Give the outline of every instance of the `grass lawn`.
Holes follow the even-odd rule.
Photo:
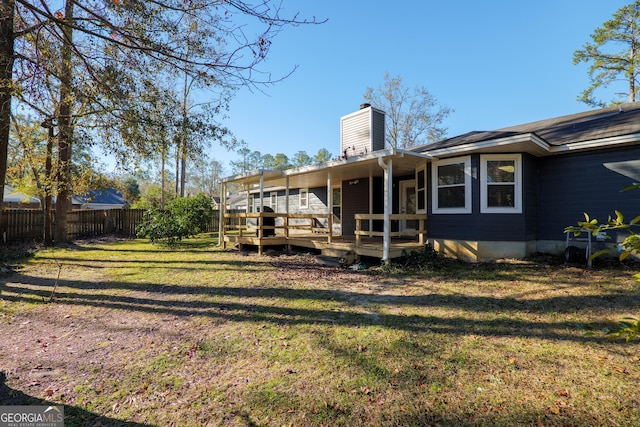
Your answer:
[[[222,251],[214,246],[214,235],[203,235],[172,250],[140,240],[80,242],[67,248],[45,249],[22,261],[15,271],[0,273],[0,404],[65,404],[65,426],[308,426],[480,425],[485,426],[640,426],[640,341],[608,341],[600,334],[589,336],[579,325],[601,329],[626,316],[640,315],[640,285],[629,267],[597,267],[591,270],[541,259],[477,265],[448,262],[444,269],[428,272],[393,274],[375,268],[359,271],[320,266],[307,254],[263,256]]]

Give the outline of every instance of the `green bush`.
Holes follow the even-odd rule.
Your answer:
[[[207,225],[211,220],[213,213],[210,199],[204,195],[199,195],[194,197],[178,198],[168,203],[166,210],[151,209],[146,212],[144,220],[137,229],[137,233],[138,237],[147,238],[153,243],[164,241],[171,246],[184,238],[196,235],[207,230]]]

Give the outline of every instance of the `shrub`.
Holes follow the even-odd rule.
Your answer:
[[[137,229],[137,233],[138,237],[147,238],[153,243],[165,240],[167,244],[172,245],[184,238],[196,235],[207,230],[207,225],[211,220],[213,213],[210,199],[204,195],[197,195],[199,196],[184,198],[177,198],[169,203],[166,210],[151,209],[146,212],[144,220]]]

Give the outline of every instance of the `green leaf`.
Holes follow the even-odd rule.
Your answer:
[[[640,183],[633,183],[623,188],[621,191],[626,191],[638,188],[640,188]]]
[[[589,258],[589,260],[592,260],[600,256],[611,252],[610,251],[609,249],[604,249],[592,254]]]
[[[624,217],[622,213],[617,210],[615,210],[616,216],[616,223],[620,224],[621,223],[624,221]]]

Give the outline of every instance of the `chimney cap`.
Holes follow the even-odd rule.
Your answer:
[[[369,103],[364,103],[360,104],[360,110],[365,109],[371,107],[371,104]]]

